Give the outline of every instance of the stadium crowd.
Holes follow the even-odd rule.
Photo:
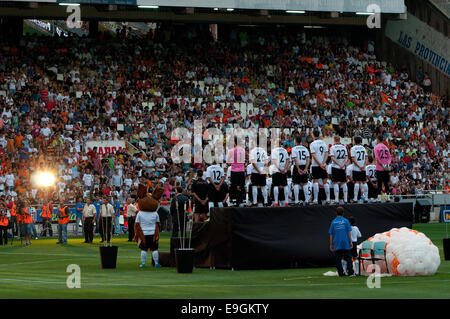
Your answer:
[[[174,164],[169,154],[175,142],[170,133],[179,126],[193,130],[194,120],[202,120],[203,128],[216,127],[223,130],[233,125],[245,128],[278,127],[289,130],[281,135],[282,145],[290,152],[298,135],[303,143],[309,139],[313,128],[320,130],[321,138],[362,136],[368,154],[373,154],[377,136],[383,136],[392,156],[390,179],[393,194],[420,194],[427,190],[441,190],[448,186],[450,168],[448,96],[437,96],[431,93],[428,75],[420,72],[416,75],[377,60],[373,41],[362,43],[358,46],[340,37],[329,38],[279,30],[269,34],[252,31],[233,31],[228,39],[214,41],[207,29],[194,28],[157,30],[145,37],[116,37],[100,32],[97,38],[23,36],[20,40],[0,38],[0,156],[1,160],[0,193],[6,204],[19,197],[27,198],[34,204],[41,204],[48,195],[56,202],[62,195],[69,204],[106,195],[114,197],[123,205],[141,182],[165,185],[165,199],[170,199],[177,184],[188,190],[198,170],[206,170],[207,164]],[[133,145],[114,154],[99,155],[95,150],[86,150],[83,143],[89,140],[110,140],[123,139]],[[46,169],[55,172],[58,180],[54,187],[40,188],[32,183],[33,172]],[[235,107],[235,103],[247,103],[245,112]]]

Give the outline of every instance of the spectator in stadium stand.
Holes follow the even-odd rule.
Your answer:
[[[46,200],[45,200],[43,204],[41,212],[42,224],[42,228],[41,237],[46,237],[47,235],[47,230],[50,237],[54,236],[53,235],[52,222],[53,209],[53,206],[50,201]]]
[[[115,216],[114,219],[114,234],[116,235],[120,235],[121,231],[120,226],[120,220],[121,204],[119,200],[118,196],[114,196],[113,199],[113,204]]]
[[[355,276],[354,273],[351,252],[353,246],[351,232],[352,232],[352,228],[348,220],[344,217],[344,208],[339,205],[336,209],[336,218],[332,221],[328,232],[330,240],[330,250],[335,253],[336,266],[339,276],[344,276],[344,270],[342,266],[342,260],[344,259],[347,264],[347,274],[351,277]]]
[[[84,205],[82,215],[82,222],[84,231],[85,239],[84,243],[91,243],[93,242],[94,234],[94,226],[96,213],[96,209],[91,200],[88,196],[86,200],[86,205]]]
[[[175,195],[172,200],[170,204],[170,211],[172,226],[172,237],[177,238],[180,231],[180,237],[185,237],[186,226],[185,222],[188,218],[185,216],[189,201],[188,197],[183,193],[183,189],[180,185],[175,188]]]
[[[76,201],[75,207],[76,213],[76,219],[75,234],[78,235],[79,228],[79,224],[82,218],[83,214],[83,209],[85,205],[82,201],[82,197],[78,197]]]
[[[58,222],[58,240],[57,244],[67,244],[67,230],[68,224],[70,221],[70,215],[69,208],[64,204],[65,198],[64,200],[63,198],[59,200],[59,206],[57,214]]]
[[[127,224],[128,234],[128,242],[130,242],[134,241],[135,234],[134,233],[134,227],[136,215],[139,210],[138,209],[134,203],[133,205],[133,199],[130,197],[127,198],[126,211],[127,220],[128,226]]]
[[[376,139],[377,144],[374,149],[374,151],[376,162],[376,176],[378,183],[378,193],[381,194],[382,192],[382,188],[384,185],[385,193],[390,195],[389,181],[390,183],[390,166],[392,158],[391,157],[390,151],[384,143],[384,139],[382,135],[378,135]]]
[[[94,185],[94,152],[84,153],[83,145],[86,140],[113,140],[118,136],[140,148],[139,142],[145,143],[150,165],[144,167],[158,174],[162,173],[169,179],[177,173],[176,166],[170,160],[170,132],[177,127],[187,127],[192,134],[194,118],[203,120],[205,128],[215,126],[223,130],[229,125],[268,127],[283,126],[311,130],[317,124],[336,117],[338,125],[326,123],[321,129],[326,136],[339,135],[348,139],[357,134],[368,140],[368,152],[373,149],[375,135],[384,135],[393,158],[392,169],[398,171],[400,192],[404,194],[411,190],[413,164],[408,165],[415,153],[423,182],[433,190],[441,190],[445,180],[444,172],[448,169],[448,97],[431,94],[431,85],[422,87],[419,78],[415,84],[405,71],[391,65],[383,66],[368,46],[354,46],[341,37],[330,38],[305,35],[305,42],[297,31],[278,30],[268,36],[256,28],[248,33],[244,52],[239,38],[207,43],[207,31],[197,30],[198,41],[183,41],[189,28],[170,32],[178,45],[174,50],[156,34],[152,45],[144,38],[128,39],[124,42],[102,35],[97,39],[59,38],[56,46],[53,38],[24,36],[18,46],[13,38],[0,38],[3,59],[0,63],[0,97],[0,147],[1,163],[0,192],[15,199],[22,194],[43,205],[40,191],[34,192],[29,183],[21,184],[44,162],[49,168],[61,161],[71,170],[72,180],[59,183],[52,190],[56,195],[63,189],[76,194],[81,187],[85,199]],[[122,165],[121,172],[133,172],[141,158],[123,150],[114,166]],[[237,101],[252,103],[254,108],[246,118],[232,104]],[[191,169],[197,166],[189,165],[184,168],[183,182],[188,188]],[[111,185],[109,173],[101,169],[97,174],[97,180],[103,179]],[[136,61],[142,61],[137,66],[123,57],[134,51]],[[69,49],[62,59],[57,48],[62,45]],[[381,92],[389,96],[388,105],[382,101]],[[262,57],[261,51],[270,49],[272,55]],[[57,81],[56,73],[64,73],[64,81]],[[267,68],[275,65],[274,71],[267,76]],[[111,66],[106,62],[111,58],[118,62]],[[76,66],[81,60],[85,64],[82,70]],[[76,98],[77,91],[90,92]],[[117,124],[124,124],[124,131],[117,130]],[[187,81],[203,81],[207,78],[206,84]],[[159,63],[152,61],[157,54]],[[85,54],[86,45],[91,49]]]

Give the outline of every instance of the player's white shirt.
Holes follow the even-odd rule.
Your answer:
[[[311,157],[312,159],[312,154],[315,154],[317,159],[320,163],[317,163],[313,158],[311,166],[315,166],[316,167],[321,165],[319,164],[322,163],[325,156],[325,153],[328,152],[328,147],[324,141],[320,140],[314,140],[310,145],[310,149]]]
[[[293,147],[291,151],[291,158],[294,165],[295,163],[295,159],[297,159],[298,163],[299,166],[304,165],[306,165],[307,159],[310,155],[308,150],[305,146],[301,145],[299,145],[294,147]]]
[[[347,166],[346,171],[346,176],[350,176],[353,180],[353,176],[352,173],[354,169],[354,164],[351,164]]]
[[[346,159],[347,154],[348,156],[347,149],[344,145],[340,144],[334,144],[330,149],[330,157],[332,157],[340,164],[341,164],[345,163]],[[340,167],[332,161],[332,167],[339,169],[340,169]]]
[[[219,165],[212,165],[208,167],[206,171],[205,178],[211,178],[212,181],[217,184],[220,183],[221,179],[225,176],[223,168]]]
[[[289,155],[285,148],[279,147],[278,147],[271,150],[271,155],[272,161],[276,162],[281,169],[285,169]],[[279,172],[279,171],[276,166],[272,164],[271,174],[273,174]]]
[[[366,172],[366,176],[368,176],[372,182],[376,182],[377,181],[376,174],[376,165],[372,164],[368,164],[365,169]]]
[[[354,157],[359,166],[364,166],[366,157],[367,157],[367,152],[365,148],[361,145],[356,145],[351,148],[351,157]],[[360,171],[360,170],[355,164],[353,170],[356,171]]]
[[[268,159],[269,159],[267,153],[265,149],[260,147],[256,147],[251,150],[249,154],[249,158],[250,162],[254,161],[259,170],[263,173],[265,173],[264,170],[265,164]],[[251,164],[252,168],[249,174],[254,173],[259,173]]]

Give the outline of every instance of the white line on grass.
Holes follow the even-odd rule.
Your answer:
[[[39,261],[25,262],[16,263],[8,264],[0,264],[0,267],[5,266],[10,266],[21,265],[30,264],[45,263],[50,262],[61,261],[74,260],[72,259],[54,259],[52,260],[43,260]]]

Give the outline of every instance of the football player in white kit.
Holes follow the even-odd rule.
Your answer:
[[[302,186],[305,199],[305,203],[310,203],[310,198],[307,191],[308,179],[308,171],[311,160],[308,148],[301,144],[302,140],[300,136],[297,136],[296,141],[296,146],[292,148],[291,152],[292,168],[292,178],[294,197],[294,204],[297,205],[300,203],[299,198],[300,185]]]
[[[265,149],[261,147],[255,147],[250,151],[249,158],[251,169],[250,173],[251,177],[253,205],[257,205],[258,204],[257,200],[258,196],[258,189],[260,189],[263,195],[264,205],[268,205],[268,198],[266,185],[266,181],[268,157],[267,153]]]
[[[210,210],[211,207],[223,207],[226,202],[228,198],[228,187],[225,181],[225,177],[224,170],[220,165],[216,164],[217,165],[212,165],[208,167],[205,174],[205,178],[209,183],[209,190],[208,197],[209,201],[208,205]]]
[[[343,191],[344,197],[344,202],[347,202],[348,191],[346,181],[347,181],[346,174],[346,164],[348,160],[348,155],[346,147],[340,143],[340,136],[335,134],[334,139],[334,145],[330,148],[331,166],[331,178],[332,184],[334,191],[335,201],[336,205],[339,201],[339,187],[341,187]]]
[[[368,155],[366,150],[361,144],[363,139],[359,136],[355,136],[354,141],[355,145],[351,149],[351,156],[353,164],[353,180],[355,184],[354,187],[354,197],[353,202],[357,202],[360,188],[361,188],[366,200],[368,195],[368,187],[366,181],[367,181],[365,168],[368,163],[367,155]]]
[[[318,205],[319,187],[319,180],[321,180],[328,198],[329,198],[330,187],[327,181],[328,177],[326,169],[326,164],[328,157],[328,147],[323,140],[319,139],[320,133],[318,129],[313,129],[313,135],[314,141],[310,145],[310,151],[312,159],[311,170],[312,174],[313,186],[314,199],[313,203]]]
[[[369,155],[368,158],[369,165],[366,166],[366,173],[368,184],[368,201],[370,202],[375,201],[378,197],[378,187],[376,173],[376,166],[373,162],[373,157]]]
[[[285,205],[287,205],[289,201],[289,191],[287,181],[287,172],[289,168],[289,155],[285,148],[277,147],[271,150],[272,165],[270,167],[272,178],[272,183],[274,187],[273,191],[274,199],[274,205],[277,206],[278,204],[279,187],[283,187],[284,191],[285,199]]]

